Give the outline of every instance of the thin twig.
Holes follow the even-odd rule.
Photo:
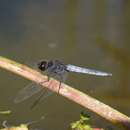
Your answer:
[[[31,80],[36,83],[41,85],[41,87],[45,87],[52,91],[53,91],[69,99],[94,112],[102,117],[115,124],[118,124],[129,130],[130,130],[130,118],[127,116],[121,113],[107,105],[106,105],[103,103],[75,89],[74,88],[62,83],[59,91],[59,82],[56,80],[52,78],[51,78],[49,82],[43,82],[47,80],[47,76],[44,75],[24,65],[20,64],[16,62],[5,58],[1,56],[0,57],[0,67],[7,70],[17,74],[26,78],[27,79]]]

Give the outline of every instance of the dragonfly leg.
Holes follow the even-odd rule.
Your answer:
[[[48,80],[49,83],[50,78],[49,74],[48,76],[47,74]]]
[[[63,74],[59,74],[51,72],[47,72],[47,75],[48,79],[46,81],[42,82],[41,83],[41,84],[47,82],[49,82],[50,78],[52,77],[60,81],[59,82],[58,94],[61,87],[62,82],[64,82],[66,78],[67,77]]]
[[[50,78],[49,74],[47,74],[47,80],[41,82],[38,84],[42,84],[46,82],[49,82]]]
[[[61,87],[61,83],[63,82],[59,81],[59,85],[58,92],[58,94]]]
[[[63,75],[59,75],[59,85],[58,94],[61,87],[62,81],[63,83],[64,79]]]

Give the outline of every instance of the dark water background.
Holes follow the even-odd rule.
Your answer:
[[[25,64],[36,62],[40,59],[58,59],[64,62],[81,66],[93,68],[113,73],[113,76],[108,78],[78,74],[80,75],[70,74],[66,83],[73,86],[82,91],[115,108],[130,117],[130,35],[130,1],[126,0],[72,0],[27,0],[18,1],[16,0],[0,0],[0,55],[4,56]],[[0,115],[0,121],[7,120],[9,124],[14,125],[25,122],[40,119],[40,117],[45,115],[45,120],[33,125],[32,128],[40,128],[44,130],[65,130],[69,129],[69,124],[79,118],[80,112],[84,110],[91,114],[91,124],[98,127],[106,127],[112,125],[93,113],[74,103],[58,95],[53,95],[40,104],[34,109],[30,111],[30,105],[36,98],[35,96],[31,99],[19,104],[14,104],[13,101],[18,91],[30,82],[23,78],[3,70],[0,70],[0,110],[10,109],[13,113],[9,116],[4,116]]]

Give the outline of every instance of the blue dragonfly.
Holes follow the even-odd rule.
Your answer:
[[[96,70],[94,69],[87,68],[75,66],[75,65],[68,64],[66,65],[60,61],[58,60],[51,60],[47,61],[43,60],[39,62],[38,61],[37,67],[40,72],[44,72],[44,71],[46,72],[48,77],[48,82],[51,76],[52,77],[57,77],[58,81],[59,79],[60,85],[59,85],[60,87],[61,83],[65,81],[65,73],[72,72],[87,74],[91,75],[102,76],[112,76],[112,74],[110,73],[105,72]],[[31,83],[21,90],[19,92],[14,101],[16,103],[22,102],[23,101],[29,98],[33,95],[37,93],[42,91],[42,93],[35,102],[33,106],[38,103],[42,96],[42,99],[44,99],[53,93],[51,91],[47,91],[41,87],[36,85],[37,84]]]

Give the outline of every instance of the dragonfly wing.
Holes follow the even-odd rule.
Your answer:
[[[42,101],[46,98],[52,95],[54,93],[52,91],[46,90],[46,91],[42,97],[41,100]]]
[[[44,91],[42,91],[41,95],[37,98],[31,106],[31,109],[33,109],[36,105],[49,96],[53,94],[53,92],[48,90]]]
[[[15,103],[18,103],[23,101],[27,99],[33,95],[39,92],[39,91],[43,88],[33,83],[32,83],[28,85],[24,88],[18,92],[18,94],[14,100]]]
[[[67,65],[66,66],[68,71],[80,73],[90,74],[91,75],[104,76],[112,76],[112,74],[111,73],[107,73],[102,71],[100,71],[93,69],[86,68],[80,67],[73,65],[69,64]]]

